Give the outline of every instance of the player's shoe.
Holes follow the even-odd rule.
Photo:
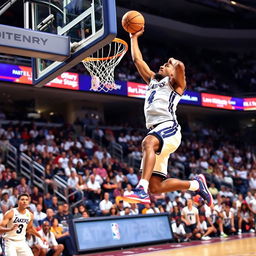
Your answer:
[[[221,236],[219,237],[223,238],[227,238],[229,236],[227,234],[223,233],[219,235]]]
[[[136,187],[133,191],[133,194],[125,196],[123,196],[123,200],[129,202],[129,203],[133,203],[150,204],[151,203],[149,195],[145,191],[143,187],[144,186],[138,186],[140,187]]]
[[[209,207],[212,206],[213,202],[213,199],[211,194],[209,190],[208,191],[208,187],[206,181],[206,180],[203,174],[201,174],[197,176],[196,175],[195,180],[197,180],[199,184],[199,189],[195,192],[198,194],[205,200],[207,201],[207,204]]]

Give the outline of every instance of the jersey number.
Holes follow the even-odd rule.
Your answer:
[[[153,102],[155,94],[156,94],[156,91],[152,91],[149,97],[148,98],[148,103],[151,104]]]
[[[18,234],[20,234],[21,233],[24,226],[25,225],[21,224],[18,226],[18,228],[16,232]]]

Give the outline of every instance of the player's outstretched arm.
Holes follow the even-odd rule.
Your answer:
[[[18,225],[13,225],[12,227],[8,228],[6,226],[11,219],[12,219],[13,215],[13,211],[11,210],[9,211],[7,211],[4,216],[2,221],[0,223],[0,234],[2,234],[6,232],[13,231],[11,230],[17,229]]]
[[[132,59],[138,71],[143,79],[146,83],[149,83],[151,78],[153,77],[155,73],[151,70],[150,69],[146,62],[143,59],[138,43],[138,37],[142,35],[144,31],[144,29],[141,30],[133,34],[130,34],[131,42],[131,51]]]

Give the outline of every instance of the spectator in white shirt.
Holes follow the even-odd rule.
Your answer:
[[[44,221],[42,225],[42,229],[38,232],[41,236],[42,237],[46,239],[46,243],[43,243],[42,245],[42,249],[43,247],[45,253],[56,256],[60,256],[62,253],[64,249],[64,247],[62,244],[58,244],[53,233],[50,230],[50,225],[48,221]]]
[[[34,222],[35,226],[41,226],[43,221],[47,216],[46,213],[42,212],[42,206],[41,204],[37,204],[36,207],[36,211],[34,213]]]
[[[95,180],[95,176],[94,175],[90,175],[90,177],[87,183],[88,191],[88,195],[91,200],[94,200],[99,199],[101,192],[101,187],[100,183]]]
[[[61,154],[61,156],[58,161],[59,164],[61,164],[61,166],[65,171],[65,168],[69,167],[68,166],[68,162],[69,160],[66,155],[66,152],[63,151]]]
[[[113,204],[109,199],[109,193],[105,192],[104,195],[104,199],[101,201],[99,206],[100,206],[101,213],[104,215],[109,215],[110,211],[111,208]]]

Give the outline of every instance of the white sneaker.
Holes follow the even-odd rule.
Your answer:
[[[201,240],[208,241],[206,240],[211,240],[211,237],[207,236],[203,236],[202,235]]]
[[[238,235],[241,235],[242,234],[242,230],[238,230]]]
[[[250,233],[255,233],[255,230],[254,229],[250,229]]]

